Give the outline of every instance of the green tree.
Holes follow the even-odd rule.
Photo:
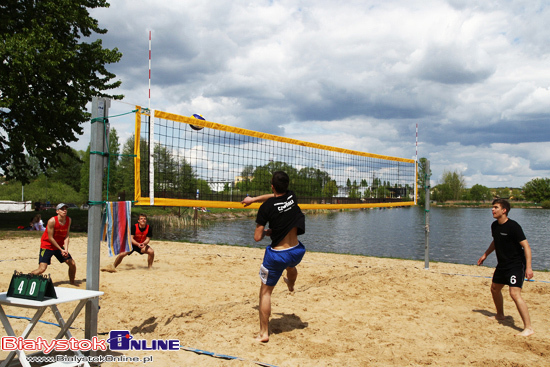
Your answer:
[[[372,188],[374,190],[381,186],[382,186],[381,181],[379,178],[373,177]]]
[[[361,193],[357,184],[356,180],[354,180],[353,184],[349,185],[348,198],[355,199],[360,199],[361,197]]]
[[[417,204],[423,206],[425,205],[425,198],[426,194],[425,192],[427,184],[429,190],[430,185],[431,169],[427,173],[427,158],[420,158],[418,161],[418,178],[417,182],[418,190],[418,195]]]
[[[387,186],[379,186],[375,191],[376,198],[387,198],[391,196],[391,192],[388,188]]]
[[[509,199],[511,195],[511,190],[508,188],[497,188],[496,191],[496,195],[500,198]]]
[[[250,165],[245,167],[241,173],[241,176],[243,180],[236,185],[237,189],[241,192],[251,195],[258,195],[271,192],[270,182],[272,175],[275,171],[284,171],[289,175],[290,181],[290,187],[299,195],[301,196],[300,189],[296,184],[301,180],[296,169],[287,163],[278,161],[272,161],[265,165],[256,167],[255,169]]]
[[[122,180],[121,173],[119,169],[120,153],[120,145],[118,136],[117,132],[115,128],[111,128],[109,135],[109,143],[108,148],[109,154],[108,161],[108,165],[105,169],[105,176],[108,180],[109,200],[118,200],[117,198],[118,192],[122,190]]]
[[[236,189],[241,191],[239,192],[245,193],[249,193],[249,192],[252,188],[252,187],[251,183],[254,178],[254,167],[251,165],[246,165],[241,172],[241,178],[242,180],[236,184]]]
[[[243,169],[241,173],[241,176],[243,180],[247,179],[250,181],[253,179],[254,175],[254,169],[253,165],[246,165]]]
[[[520,189],[514,188],[516,189],[512,189],[511,194],[511,199],[517,201],[522,200],[523,196],[522,191]]]
[[[536,178],[524,184],[523,189],[524,195],[526,199],[539,203],[546,200],[550,200],[550,178]]]
[[[257,195],[263,194],[271,192],[271,179],[273,171],[270,170],[268,166],[259,166],[254,170],[253,175],[253,179],[250,184],[250,190],[251,190],[250,194]]]
[[[325,185],[323,188],[322,193],[323,197],[331,198],[337,195],[338,193],[338,188],[337,184],[335,180],[329,180]]]
[[[109,7],[107,0],[79,0],[67,1],[43,0],[11,0],[0,3],[0,129],[4,132],[0,137],[0,167],[8,179],[14,178],[24,183],[39,172],[26,161],[26,154],[38,159],[39,170],[43,172],[49,168],[63,165],[63,154],[74,156],[74,152],[67,144],[78,140],[77,136],[83,133],[82,124],[89,121],[90,115],[86,111],[86,104],[96,95],[119,99],[123,96],[109,96],[103,92],[120,86],[121,81],[111,81],[116,77],[104,65],[118,62],[122,55],[116,48],[111,50],[103,48],[101,39],[88,43],[82,42],[81,38],[106,33],[90,15],[87,8]]]
[[[101,180],[106,180],[103,183],[103,195],[107,200],[107,194],[110,201],[118,200],[117,195],[122,188],[122,174],[118,169],[120,157],[120,144],[118,140],[118,136],[116,129],[112,128],[109,134],[109,141],[108,148],[105,148],[106,153],[108,149],[109,157],[105,156],[104,161],[105,166],[103,175],[94,178]],[[78,167],[75,163],[72,173],[75,177],[72,185],[76,190],[81,192],[87,199],[89,195],[90,153],[90,146],[89,144],[87,150],[78,154],[82,158],[78,160]],[[63,173],[67,175],[72,174],[65,169]],[[75,158],[67,157],[68,160]],[[107,192],[107,181],[109,185]],[[62,176],[58,177],[62,180]]]
[[[323,196],[323,188],[326,183],[330,181],[330,175],[326,172],[316,168],[308,167],[304,167],[298,172],[298,176],[294,183],[294,191],[301,197],[306,197],[319,198]]]
[[[371,189],[368,188],[364,190],[363,197],[365,198],[369,198],[373,197],[373,193]]]
[[[133,200],[135,195],[134,164],[135,159],[134,154],[135,137],[133,134],[125,143],[122,150],[122,155],[119,162],[119,175],[121,186],[119,190],[125,194],[125,200]],[[148,170],[140,170],[140,181],[146,180]],[[147,145],[143,139],[140,144],[141,154],[145,154]]]
[[[208,196],[213,192],[208,184],[208,182],[202,179],[197,179],[196,182],[196,186],[199,191],[200,199],[208,199]]]
[[[24,187],[24,200],[27,201],[46,203],[45,202],[57,203],[61,202],[78,204],[83,204],[85,201],[84,197],[67,184],[66,180],[60,181],[53,181],[44,174],[43,174]],[[22,193],[21,184],[20,182],[13,180],[0,186],[0,200],[9,200],[20,201]]]
[[[155,195],[158,193],[160,197],[177,198],[184,198],[186,199],[195,198],[198,186],[197,178],[191,165],[183,158],[174,157],[169,149],[156,143],[154,150],[155,173],[154,180]]]
[[[481,202],[480,201],[484,202],[487,200],[491,200],[492,196],[491,191],[488,187],[478,184],[475,184],[470,190],[470,195],[471,199],[477,202]]]
[[[443,184],[439,184],[434,187],[431,194],[431,198],[435,201],[439,202],[443,202],[454,199],[453,198],[453,194],[452,189],[450,185],[446,183],[441,183]]]
[[[72,155],[61,153],[61,165],[55,168],[51,168],[47,170],[48,179],[52,182],[62,182],[72,187],[76,192],[80,192],[81,186],[81,170],[83,163],[82,157],[84,156],[84,152],[74,150]]]
[[[86,198],[89,198],[89,182],[90,150],[90,146],[88,145],[87,149],[84,153],[80,170],[80,188],[79,192]]]
[[[457,171],[450,172],[445,170],[442,175],[441,183],[449,187],[444,189],[445,193],[449,189],[451,197],[445,200],[459,200],[461,196],[462,191],[465,187],[465,182],[463,174]]]

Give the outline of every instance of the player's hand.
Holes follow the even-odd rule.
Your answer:
[[[528,280],[532,279],[534,277],[534,273],[533,273],[532,269],[528,268],[526,271],[525,276]]]
[[[485,253],[483,256],[478,259],[477,264],[479,266],[481,266],[486,258],[486,257]]]
[[[244,198],[241,202],[245,207],[253,203],[254,201],[252,197],[248,196]]]
[[[68,257],[69,253],[68,255],[68,251],[64,250],[61,250],[61,253],[63,257]]]

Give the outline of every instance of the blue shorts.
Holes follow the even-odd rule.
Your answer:
[[[45,263],[49,265],[51,264],[51,257],[54,256],[57,258],[60,263],[66,262],[67,260],[72,259],[71,255],[69,254],[68,253],[68,257],[63,257],[61,250],[53,250],[40,248],[39,259],[39,263]]]
[[[299,244],[291,248],[280,250],[273,250],[270,245],[266,248],[262,265],[261,266],[259,275],[263,283],[269,286],[275,286],[280,278],[284,270],[289,267],[295,267],[300,263],[306,251],[305,248],[300,241]]]
[[[521,288],[524,282],[525,272],[525,266],[519,266],[514,268],[508,269],[496,269],[493,276],[492,282],[498,284],[502,284],[507,285],[510,287],[517,287]]]

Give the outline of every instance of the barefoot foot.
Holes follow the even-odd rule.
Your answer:
[[[117,272],[116,268],[111,264],[108,265],[100,269],[103,272],[108,272],[113,273]]]
[[[258,342],[265,343],[269,341],[269,335],[265,334],[266,335],[258,334],[255,339]]]
[[[520,333],[516,334],[516,336],[522,336],[526,337],[531,335],[534,334],[534,330],[531,328],[526,328]]]

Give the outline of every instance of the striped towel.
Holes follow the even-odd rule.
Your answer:
[[[102,241],[107,242],[109,250],[109,256],[117,255],[120,253],[130,251],[131,237],[130,223],[131,219],[131,201],[123,201],[119,202],[108,202],[102,225]]]

